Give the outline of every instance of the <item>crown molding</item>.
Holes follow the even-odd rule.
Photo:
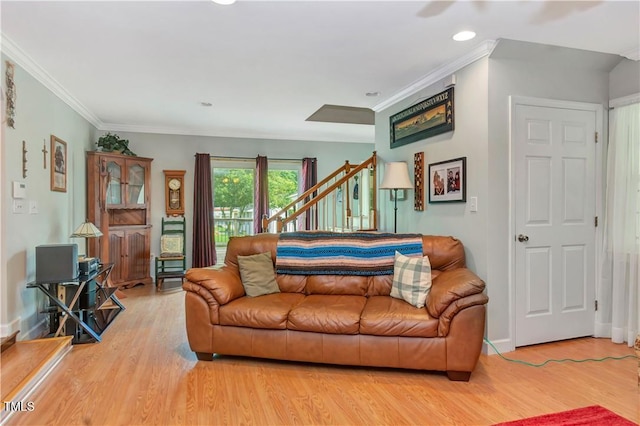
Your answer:
[[[613,99],[609,101],[609,108],[613,108],[625,106],[640,102],[640,92],[634,94],[618,98]]]
[[[469,53],[436,69],[398,92],[385,100],[372,107],[375,112],[381,111],[403,100],[419,91],[452,74],[483,57],[488,56],[493,50],[497,43],[497,40],[487,40],[473,50]]]
[[[99,118],[72,95],[33,59],[8,37],[4,33],[0,33],[2,52],[11,59],[44,86],[95,127],[100,128],[103,124]]]
[[[201,129],[197,130],[185,128],[133,125],[113,123],[104,123],[97,129],[101,131],[141,133],[153,134],[207,137],[245,139],[281,140],[326,142],[331,143],[374,143],[373,136],[369,138],[350,139],[330,137],[320,138],[315,137],[313,138],[298,134],[294,135],[283,133],[258,133],[244,132],[240,130],[227,130]]]
[[[640,60],[640,46],[636,46],[636,47],[629,50],[621,53],[620,55],[627,58],[631,60],[638,61]]]

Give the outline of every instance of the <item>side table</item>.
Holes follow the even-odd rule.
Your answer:
[[[62,282],[50,282],[36,281],[28,283],[27,288],[39,288],[49,299],[49,304],[43,311],[49,315],[50,323],[50,337],[57,337],[61,335],[73,335],[73,343],[100,342],[102,334],[120,312],[125,309],[116,296],[117,287],[107,287],[107,281],[113,267],[113,263],[100,265],[97,271]]]

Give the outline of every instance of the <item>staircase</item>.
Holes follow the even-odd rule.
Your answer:
[[[347,161],[340,167],[271,217],[262,217],[262,232],[291,232],[299,230],[321,230],[337,232],[372,231],[377,229],[377,158],[375,150],[372,156],[358,165],[351,164]]]

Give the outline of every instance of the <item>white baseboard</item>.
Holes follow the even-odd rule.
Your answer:
[[[494,347],[501,353],[505,353],[515,351],[515,345],[511,339],[500,339],[502,340],[491,341]],[[496,351],[489,345],[485,341],[483,344],[482,353],[489,355],[497,355]]]
[[[47,334],[47,330],[48,326],[46,321],[47,320],[43,319],[40,321],[29,330],[20,337],[19,340],[32,340],[41,338]]]
[[[595,325],[594,333],[594,337],[596,337],[601,338],[599,337],[611,338],[612,336],[612,324],[610,323],[604,323],[596,322]]]
[[[20,326],[21,318],[19,317],[7,324],[1,324],[0,327],[0,337],[5,337],[9,336],[20,329]]]
[[[10,335],[17,331],[21,331],[18,335],[16,340],[20,341],[27,340],[32,340],[41,338],[47,334],[47,324],[45,319],[43,319],[33,326],[30,330],[26,331],[21,330],[20,323],[21,325],[21,318],[19,317],[10,323],[0,325],[0,336],[5,337]]]

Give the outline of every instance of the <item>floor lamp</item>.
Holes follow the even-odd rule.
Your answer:
[[[397,233],[397,193],[398,189],[412,189],[413,185],[409,177],[408,167],[406,162],[390,162],[385,164],[385,168],[383,180],[380,186],[381,189],[389,189],[393,190],[394,200],[394,233]]]

